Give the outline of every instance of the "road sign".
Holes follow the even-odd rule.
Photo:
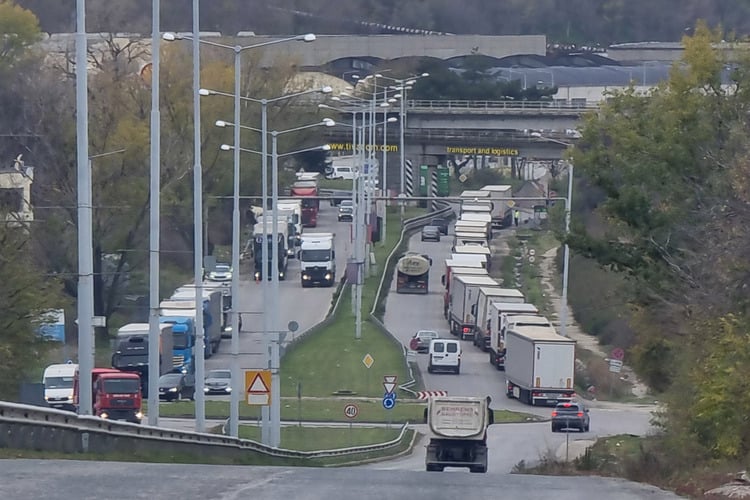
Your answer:
[[[374,358],[368,353],[369,354],[366,354],[362,360],[363,363],[368,369],[372,366],[374,362]]]
[[[507,202],[507,206],[512,208],[513,207],[515,206],[515,201],[511,200],[508,200]]]
[[[384,376],[384,380],[383,385],[387,394],[391,394],[396,386],[397,376],[393,375],[388,375],[390,376]]]
[[[252,405],[261,405],[266,406],[270,404],[271,384],[271,370],[245,370],[245,391],[247,404]]]
[[[621,360],[611,359],[609,361],[609,368],[610,372],[616,373],[620,373],[623,363]]]
[[[295,321],[290,321],[287,326],[289,331],[294,332],[296,332],[299,328],[299,324]]]
[[[621,348],[616,348],[612,350],[611,354],[611,358],[622,361],[624,358],[624,350]]]
[[[396,402],[395,394],[394,393],[391,393],[384,395],[382,403],[384,408],[388,410],[392,409],[395,406]]]
[[[426,400],[432,397],[447,396],[449,392],[445,391],[418,391],[417,394],[418,399],[422,400]]]
[[[359,412],[357,405],[353,404],[347,404],[344,409],[344,413],[347,418],[354,419],[358,414],[358,410]]]

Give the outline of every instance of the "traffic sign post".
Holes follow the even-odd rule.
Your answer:
[[[614,348],[611,353],[611,357],[615,360],[623,361],[624,359],[624,350],[621,348]]]
[[[271,370],[245,370],[245,387],[246,401],[248,405],[253,405],[268,406],[270,403],[271,387]]]
[[[350,446],[353,442],[352,433],[353,422],[352,424],[353,419],[358,415],[359,408],[354,404],[347,404],[344,408],[344,412],[345,416],[349,419],[349,428]]]

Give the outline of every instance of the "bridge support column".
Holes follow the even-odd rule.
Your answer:
[[[431,211],[437,211],[438,209],[437,199],[439,195],[438,192],[438,171],[437,166],[430,166],[430,177],[429,196],[435,199],[431,203]]]

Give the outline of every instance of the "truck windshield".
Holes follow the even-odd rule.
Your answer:
[[[173,332],[173,349],[184,349],[188,347],[187,341],[187,337],[186,332]]]
[[[47,377],[44,381],[45,388],[50,389],[64,389],[73,388],[73,377]]]
[[[140,392],[140,384],[139,380],[133,379],[106,379],[104,382],[104,391],[109,394],[116,393],[121,393],[134,394]]]
[[[134,353],[123,352],[116,355],[116,360],[119,366],[127,365],[131,366],[146,365],[148,364],[148,354],[140,352]]]
[[[326,261],[330,260],[330,250],[326,249],[311,249],[301,251],[300,260],[303,261],[315,262]]]

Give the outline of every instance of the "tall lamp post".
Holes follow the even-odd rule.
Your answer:
[[[277,153],[277,139],[279,135],[319,126],[332,126],[336,123],[328,118],[322,122],[282,131],[271,131],[272,143],[272,248],[272,300],[270,305],[271,329],[269,333],[273,333],[276,337],[276,341],[272,343],[270,366],[272,371],[271,408],[271,427],[270,446],[278,447],[280,443],[280,350],[279,346],[281,329],[279,323],[279,305],[278,242],[277,236],[278,232],[278,220],[276,216],[278,201],[278,158],[309,151],[322,150],[329,150],[330,146],[319,146],[281,154]],[[225,150],[242,151],[264,155],[266,153],[223,144],[220,149]],[[266,239],[263,246],[267,246]],[[268,279],[263,275],[264,280]]]
[[[234,94],[208,89],[200,89],[199,93],[203,96],[215,95],[234,98],[235,102],[235,114],[233,123],[219,120],[215,124],[220,127],[234,126],[234,144],[240,144],[239,138],[241,129],[253,130],[261,133],[262,169],[262,203],[264,211],[268,209],[267,146],[267,112],[268,104],[313,93],[330,93],[333,88],[326,86],[318,89],[311,89],[268,99],[257,99],[239,95],[236,88]],[[234,304],[238,304],[239,284],[240,224],[239,214],[240,196],[239,149],[234,149],[234,186],[233,201],[234,207],[232,249],[232,263],[233,269],[231,285],[233,298],[232,335],[233,345],[232,352],[237,354],[232,357],[232,382],[233,388],[230,398],[230,435],[238,437],[240,379],[239,354],[239,340],[237,340],[237,350],[234,349],[234,338],[239,336],[239,310]],[[261,129],[240,125],[237,100],[261,103]],[[262,441],[267,444],[270,439],[267,409],[264,407],[262,411]],[[267,280],[263,279],[261,284],[265,310],[269,302]],[[268,268],[268,248],[264,245],[261,250],[263,270]],[[265,364],[269,363],[268,354],[267,333],[263,335]],[[263,314],[264,332],[269,332],[268,314]],[[263,228],[264,242],[267,237],[267,229],[264,223]]]
[[[238,310],[239,296],[239,255],[240,211],[239,205],[240,167],[240,157],[238,149],[234,155],[233,212],[232,281],[231,285],[232,301],[231,317],[232,335],[231,341],[232,363],[232,404],[230,410],[230,421],[238,422],[239,404],[237,386],[239,382],[239,314]],[[234,123],[240,123],[241,63],[241,53],[247,50],[293,41],[313,42],[316,38],[314,34],[301,35],[244,46],[223,44],[211,41],[198,39],[196,35],[188,36],[168,32],[162,36],[165,41],[192,40],[195,47],[198,43],[234,51]],[[204,367],[204,351],[198,345],[196,360],[196,431],[203,432],[205,424]],[[195,213],[196,248],[201,248],[203,227],[202,214],[202,206],[196,206]],[[202,302],[202,272],[199,280],[197,268],[196,270],[196,305]],[[239,146],[240,138],[240,128],[235,127],[234,143]],[[202,249],[196,257],[196,267],[202,268]],[[238,425],[230,426],[230,435],[238,437]],[[201,191],[194,193],[195,197],[202,197],[202,184]],[[199,99],[199,89],[195,89],[195,100]],[[203,337],[203,332],[197,332],[198,337]],[[196,191],[199,186],[196,180]]]

